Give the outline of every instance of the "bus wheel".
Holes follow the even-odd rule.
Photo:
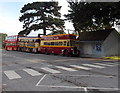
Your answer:
[[[38,53],[38,49],[36,49],[38,48],[34,49],[34,53]]]
[[[80,55],[80,51],[78,49],[77,54],[76,56],[79,57]]]
[[[63,53],[63,56],[67,56],[68,58],[69,54],[68,49],[67,51],[66,49]]]
[[[6,46],[6,50],[9,51],[7,47]]]
[[[12,51],[14,51],[14,48],[12,48]]]

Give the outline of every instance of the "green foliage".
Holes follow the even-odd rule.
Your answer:
[[[112,56],[108,57],[103,57],[106,59],[118,60],[120,60],[120,56]]]
[[[0,33],[0,49],[2,47],[3,49],[4,45],[4,41],[7,35],[8,34],[2,33]]]
[[[68,19],[66,20],[71,20],[73,23],[73,25],[76,31],[80,32],[81,30],[83,31],[87,31],[96,30],[110,28],[115,24],[118,25],[120,24],[120,2],[98,2],[100,3],[96,2],[81,2],[69,0],[68,3],[69,3],[69,7],[70,9],[68,14],[64,16]]]
[[[25,5],[24,6],[21,10],[20,13],[21,11],[22,15],[19,19],[20,22],[23,22],[24,26],[23,24],[23,31],[20,31],[19,34],[22,35],[24,34],[27,35],[33,30],[35,31],[41,29],[43,29],[44,33],[45,36],[46,34],[46,30],[50,30],[52,31],[59,30],[63,30],[64,26],[64,20],[60,19],[61,15],[59,11],[61,8],[61,6],[58,6],[58,2],[32,2],[34,3],[29,3]]]

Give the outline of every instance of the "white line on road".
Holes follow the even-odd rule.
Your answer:
[[[22,77],[16,73],[16,72],[12,70],[10,71],[4,71],[5,75],[10,79],[17,79]]]
[[[8,84],[3,84],[1,85],[6,86]]]
[[[44,78],[45,78],[47,74],[45,74],[38,82],[36,85],[36,86],[40,86],[39,85]]]
[[[116,88],[107,88],[95,87],[87,87],[75,86],[60,86],[48,85],[37,85],[40,87],[48,87],[52,88],[50,87],[55,88],[76,88],[74,89],[78,88],[80,89],[84,88],[83,89],[85,88],[90,89],[94,89],[105,90],[109,90],[116,91],[120,89]]]
[[[42,74],[34,70],[30,69],[23,69],[23,71],[24,71],[31,75],[32,76],[37,76],[42,75]]]
[[[91,68],[90,68],[82,66],[74,65],[70,65],[70,66],[81,69],[88,70],[93,69]]]
[[[100,75],[82,75],[78,74],[80,75],[72,74],[46,74],[49,75],[59,75],[57,76],[62,75],[66,76],[79,77],[110,77],[111,78],[115,76],[110,75],[112,76],[108,75],[109,76]]]
[[[101,66],[89,64],[83,64],[81,65],[88,66],[98,68],[106,68],[103,66]]]
[[[61,73],[61,72],[47,67],[43,67],[45,68],[40,68],[48,72],[53,73]]]
[[[117,65],[120,63],[107,63],[110,65],[114,65],[112,66]]]
[[[106,64],[98,63],[94,63],[94,64],[106,66],[112,66],[114,65]]]
[[[70,68],[62,66],[55,66],[55,67],[68,71],[77,71],[77,70]]]
[[[89,93],[88,92],[87,88],[84,88],[85,93]]]

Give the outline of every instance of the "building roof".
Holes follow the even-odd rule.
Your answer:
[[[81,32],[80,35],[80,41],[104,41],[113,30],[116,30],[114,29],[107,29],[105,30],[101,30],[88,32]],[[78,37],[78,39],[79,39],[79,38]]]

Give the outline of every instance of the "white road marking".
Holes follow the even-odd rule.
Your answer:
[[[85,93],[89,93],[88,92],[87,88],[84,88]]]
[[[83,64],[81,65],[88,66],[98,68],[106,68],[103,66],[101,66],[89,64]]]
[[[55,67],[68,71],[77,71],[77,70],[70,68],[62,66],[55,66]]]
[[[38,82],[36,85],[37,87],[41,82],[44,78],[45,78],[47,74],[45,74]]]
[[[90,68],[82,66],[74,65],[70,65],[70,66],[81,69],[88,70],[93,69],[91,68]]]
[[[30,69],[23,69],[23,71],[24,71],[31,75],[32,76],[37,76],[42,75],[42,74],[34,70]]]
[[[61,72],[47,67],[43,67],[45,68],[40,68],[51,73],[61,73]]]
[[[106,66],[112,66],[114,65],[106,64],[98,63],[94,63],[94,64]]]
[[[117,65],[120,63],[107,63],[110,65],[114,65],[112,66]]]
[[[11,70],[9,71],[4,71],[5,75],[10,79],[17,79],[22,77],[15,72],[16,71]]]
[[[107,77],[111,78],[115,76],[112,76],[108,75],[110,76],[98,75],[80,75],[72,74],[74,75],[70,74],[46,74],[49,75],[59,75],[57,76],[62,75],[66,76],[79,77]]]
[[[6,86],[8,84],[3,84],[1,85]]]
[[[4,55],[8,55],[6,54],[1,54]]]
[[[60,86],[48,85],[37,85],[40,87],[47,87],[52,88],[50,87],[55,88],[72,88],[77,89],[75,88],[83,89],[81,88],[85,89],[83,88],[92,89],[98,89],[101,90],[99,89],[103,90],[107,90],[118,91],[120,89],[116,88],[106,88],[102,87],[104,88],[100,87],[87,87],[75,86]]]

